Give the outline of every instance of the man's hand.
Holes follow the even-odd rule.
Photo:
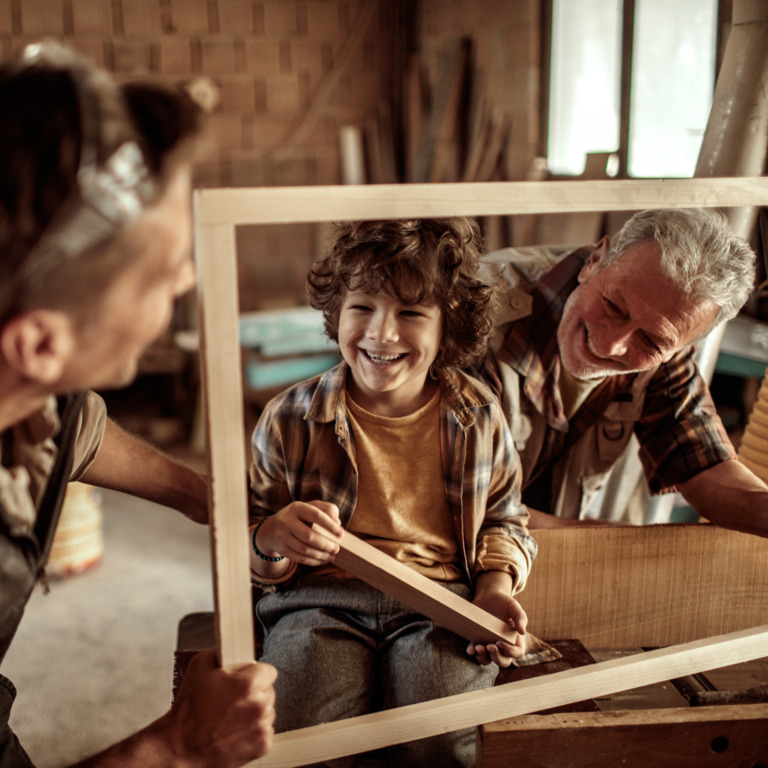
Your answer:
[[[189,664],[175,702],[170,711],[137,733],[100,753],[79,763],[71,768],[238,768],[265,755],[270,749],[274,735],[275,695],[273,685],[277,675],[275,668],[268,664],[253,662],[234,672],[223,671],[217,664],[216,649],[210,649],[195,655]]]
[[[236,768],[266,754],[272,744],[273,734],[275,693],[273,687],[277,672],[270,664],[254,663],[234,672],[226,672],[217,666],[215,648],[196,654],[191,661],[171,711],[165,717],[168,743],[177,755],[188,758],[190,765],[209,766],[219,768]]]

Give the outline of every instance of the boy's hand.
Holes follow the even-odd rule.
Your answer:
[[[291,560],[310,566],[316,566],[332,561],[339,550],[339,540],[343,532],[337,506],[324,500],[311,502],[293,502],[264,521],[257,534],[259,549],[263,554],[272,556],[281,555]]]
[[[477,583],[474,604],[506,622],[517,633],[515,643],[502,642],[485,645],[470,643],[467,648],[467,653],[476,656],[480,664],[487,665],[493,662],[503,669],[509,667],[514,659],[522,657],[525,652],[524,636],[528,621],[527,616],[521,605],[511,595],[512,579],[509,574],[493,571],[480,574]]]

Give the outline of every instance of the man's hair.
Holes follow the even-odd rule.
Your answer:
[[[733,233],[726,218],[712,209],[663,209],[642,211],[631,217],[613,239],[601,266],[605,266],[615,260],[631,246],[648,241],[655,241],[660,248],[662,269],[680,289],[693,298],[709,299],[721,307],[713,326],[735,316],[748,299],[753,289],[755,280],[755,254],[747,242]]]
[[[484,250],[484,241],[478,225],[472,219],[458,217],[445,219],[395,220],[352,222],[339,225],[325,255],[311,267],[307,280],[310,304],[324,313],[326,334],[337,342],[341,303],[346,290],[360,290],[373,295],[383,290],[404,305],[437,305],[443,312],[442,344],[435,363],[436,368],[465,367],[484,355],[493,328],[492,317],[496,299],[496,289],[478,278],[479,257]]]
[[[76,311],[80,306],[90,306],[136,249],[121,234],[144,208],[157,200],[176,168],[191,161],[194,141],[202,129],[202,111],[183,90],[149,83],[118,84],[109,75],[64,45],[51,41],[27,47],[19,56],[0,67],[0,295],[0,321],[32,308],[51,307]]]

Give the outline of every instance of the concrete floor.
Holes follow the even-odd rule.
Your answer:
[[[13,681],[19,690],[10,723],[38,768],[61,768],[98,751],[133,732],[162,714],[169,707],[178,620],[188,613],[213,609],[208,529],[190,522],[177,513],[118,493],[103,491],[104,554],[100,564],[91,570],[51,584],[50,594],[44,595],[38,586],[0,672]]]

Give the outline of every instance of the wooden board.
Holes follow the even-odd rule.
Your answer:
[[[200,346],[203,362],[203,388],[205,396],[206,433],[208,446],[209,506],[217,639],[220,666],[228,670],[236,669],[254,660],[254,637],[247,529],[248,525],[244,444],[242,381],[239,340],[236,260],[225,258],[199,258],[197,266],[201,331]],[[225,226],[197,228],[197,254],[235,254],[234,228]]]
[[[634,210],[663,207],[678,208],[768,205],[768,177],[740,177],[655,180],[611,180],[488,182],[437,184],[400,184],[222,189],[201,190],[197,192],[198,225],[217,224],[239,225],[243,224],[309,222],[419,217],[476,216],[543,213]]]
[[[348,532],[344,532],[340,545],[341,549],[333,562],[358,578],[378,588],[464,638],[476,643],[515,642],[516,634],[504,622],[475,605],[453,593],[438,583],[422,575]]]
[[[768,647],[768,625],[746,631],[635,655],[482,690],[325,724],[278,734],[268,755],[248,765],[254,768],[290,768],[418,739],[599,696],[729,664],[732,659],[745,660],[763,657]]]
[[[685,525],[621,526],[538,530],[533,533],[540,546],[524,591],[517,596],[528,614],[530,631],[542,638],[577,637],[588,647],[659,647],[758,625],[766,619],[768,608],[768,539],[728,530],[706,524]]]
[[[517,765],[534,765],[540,768],[602,768],[619,765],[623,768],[726,768],[763,765],[768,755],[768,703],[752,705],[557,714],[553,715],[528,715],[481,726],[478,738],[477,768],[506,768]]]

